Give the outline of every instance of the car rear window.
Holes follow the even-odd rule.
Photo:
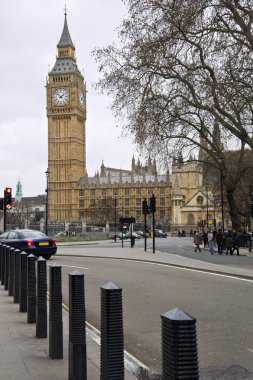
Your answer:
[[[18,238],[18,234],[15,232],[11,231],[10,233],[9,231],[8,238],[9,239],[17,239]]]
[[[23,232],[19,234],[23,236],[21,237],[28,238],[46,238],[47,236],[41,232],[39,231],[21,231]]]

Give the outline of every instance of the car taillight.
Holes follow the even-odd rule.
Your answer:
[[[53,240],[53,245],[56,245],[56,240]]]
[[[33,246],[34,245],[34,241],[30,240],[27,241],[27,246]]]

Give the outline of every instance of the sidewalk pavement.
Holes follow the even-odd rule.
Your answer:
[[[68,313],[63,309],[63,359],[52,360],[49,356],[49,343],[48,338],[44,339],[38,339],[35,335],[36,328],[35,324],[27,324],[27,313],[19,313],[19,304],[13,304],[13,297],[9,296],[7,292],[1,284],[0,289],[0,380],[43,380],[47,379],[62,380],[68,380]],[[86,340],[87,346],[87,380],[100,380],[100,346],[92,340],[88,333]],[[125,380],[137,380],[134,376],[125,370]]]
[[[27,324],[27,313],[20,313],[18,304],[13,304],[13,297],[8,296],[8,293],[1,284],[0,287],[0,380],[42,380],[46,379],[63,380],[68,380],[68,313],[63,309],[63,323],[64,359],[53,360],[49,358],[49,346],[48,339],[38,339],[35,335],[35,324]],[[154,255],[150,247],[146,253],[142,247],[137,247],[131,248],[126,245],[122,250],[121,242],[116,243],[112,242],[113,246],[108,243],[108,247],[99,247],[100,242],[96,244],[83,244],[83,249],[78,251],[78,255],[83,256],[112,258],[145,261],[186,268],[238,276],[249,279],[253,279],[253,271],[236,266],[229,260],[227,265],[221,265],[197,260],[169,253],[156,252]],[[96,380],[100,379],[100,346],[87,334],[87,380]],[[132,380],[137,379],[130,373],[125,370],[125,380]],[[65,255],[64,250],[59,243],[59,249],[57,255]],[[253,257],[252,253],[247,253],[245,248],[241,253]]]

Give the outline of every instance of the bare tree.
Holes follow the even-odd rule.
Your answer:
[[[126,131],[131,133],[140,150],[149,150],[163,159],[182,152],[184,157],[200,147],[215,167],[220,168],[219,158],[226,151],[240,147],[234,182],[226,181],[226,159],[223,172],[233,224],[238,227],[239,220],[233,196],[236,186],[240,179],[240,170],[246,145],[253,149],[252,129],[253,117],[252,91],[253,75],[252,65],[253,39],[252,23],[253,19],[253,1],[223,0],[197,0],[193,1],[173,0],[126,0],[129,16],[123,22],[119,29],[120,47],[112,45],[94,52],[102,77],[96,88],[113,96],[112,109]],[[215,139],[212,127],[218,121],[221,131],[220,140]]]
[[[112,222],[116,221],[115,220],[115,202],[113,198],[112,197],[108,197],[106,198],[102,198],[96,199],[95,203],[91,205],[88,206],[85,210],[85,214],[88,220],[92,222],[101,223],[105,224],[107,221]],[[117,207],[116,210],[116,217],[118,221],[118,218],[119,212]]]
[[[184,1],[180,0],[126,0],[129,12],[129,16],[118,29],[121,41],[120,48],[113,45],[103,49],[98,49],[94,52],[103,76],[97,85],[100,90],[112,94],[114,98],[112,107],[117,117],[126,116],[125,128],[133,134],[137,144],[151,148],[158,147],[159,151],[163,141],[168,149],[168,140],[175,139],[180,147],[184,146],[201,145],[201,137],[210,135],[210,126],[216,120],[223,128],[224,137],[233,135],[253,148],[252,131],[252,61],[253,35],[252,31],[253,1],[209,0]]]

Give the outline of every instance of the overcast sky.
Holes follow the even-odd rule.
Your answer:
[[[44,193],[46,185],[47,151],[46,91],[45,87],[48,70],[54,66],[56,54],[56,46],[63,30],[65,2],[60,0],[14,0],[1,3],[0,27],[1,43],[1,51],[0,70],[1,76],[0,99],[0,198],[5,187],[12,187],[15,196],[17,182],[20,178],[23,188],[23,196],[34,196]],[[96,47],[106,46],[117,39],[117,33],[115,29],[120,25],[126,11],[121,0],[68,0],[66,4],[69,31],[76,48],[77,63],[85,78],[87,85],[87,122],[86,126],[87,140],[86,144],[87,152],[87,169],[89,176],[93,176],[95,171],[99,169],[103,158],[106,166],[120,167],[124,169],[130,168],[132,156],[135,152],[130,139],[122,138],[120,129],[115,126],[115,121],[109,107],[109,99],[95,92],[91,85],[98,80],[97,66],[90,52]]]

